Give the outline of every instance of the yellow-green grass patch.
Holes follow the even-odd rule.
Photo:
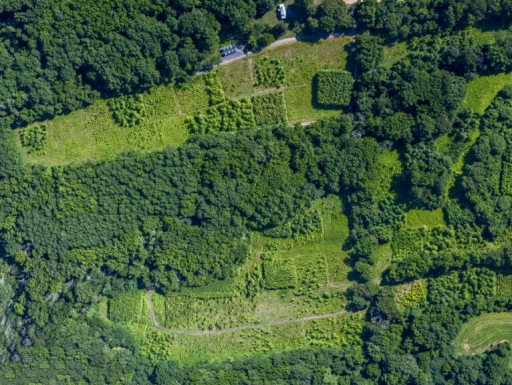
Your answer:
[[[341,37],[339,38],[332,38],[315,43],[303,42],[296,42],[279,46],[266,50],[258,56],[279,57],[283,59],[282,63],[284,67],[286,78],[286,85],[291,86],[296,85],[311,84],[316,73],[322,70],[329,69],[346,69],[348,56],[348,48],[353,40],[351,37]]]
[[[497,31],[491,30],[482,30],[477,28],[471,27],[467,29],[467,30],[469,34],[469,37],[473,39],[473,45],[476,46],[480,46],[488,44],[493,44],[496,42],[495,37],[495,32]]]
[[[142,353],[154,361],[173,359],[185,363],[191,363],[204,360],[210,361],[244,357],[289,349],[295,349],[313,346],[344,346],[361,343],[360,334],[365,323],[361,313],[354,315],[344,315],[318,320],[304,321],[245,329],[224,334],[202,335],[192,335],[176,334],[151,328],[142,329]]]
[[[222,66],[218,67],[217,71],[217,75],[222,86],[225,96],[229,98],[236,98],[246,96],[250,96],[253,92],[254,81],[252,73],[252,65],[250,59],[241,59]]]
[[[336,115],[340,113],[340,111],[334,110],[323,109],[315,107],[313,96],[313,90],[311,86],[307,86],[303,87],[288,88],[284,92],[288,116],[288,120],[292,123],[308,120],[315,120],[324,117]]]
[[[478,354],[483,352],[493,345],[506,341],[512,341],[512,313],[489,313],[471,319],[463,326],[455,340],[453,342],[459,354]]]
[[[409,228],[415,228],[425,226],[430,227],[434,227],[439,225],[446,226],[444,218],[444,214],[442,208],[439,208],[433,211],[416,209],[409,210],[406,214],[406,226]]]
[[[512,84],[512,73],[501,73],[493,75],[481,76],[470,82],[466,89],[466,95],[463,101],[463,105],[470,108],[476,113],[483,114],[486,108],[487,108],[498,93],[505,85]]]
[[[382,61],[381,59],[381,64],[386,67],[391,67],[395,63],[407,56],[408,52],[406,42],[402,42],[400,43],[396,43],[392,45],[386,46],[384,47]]]
[[[398,151],[394,150],[385,150],[379,156],[377,164],[377,178],[376,178],[370,182],[369,189],[372,195],[377,200],[383,199],[391,195],[391,189],[394,178],[398,176],[402,173],[402,165]]]

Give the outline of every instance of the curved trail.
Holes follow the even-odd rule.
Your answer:
[[[276,320],[253,324],[249,324],[237,327],[218,330],[186,330],[166,328],[158,323],[154,310],[151,298],[154,292],[147,292],[147,296],[150,314],[153,325],[157,328],[161,330],[177,334],[194,335],[217,335],[230,333],[246,329],[276,325],[280,325],[298,322],[321,319],[342,315],[348,312],[345,310],[333,313],[311,316],[299,318],[283,320]]]

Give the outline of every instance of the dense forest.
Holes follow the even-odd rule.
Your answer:
[[[200,68],[217,62],[220,41],[229,35],[248,42],[261,32],[253,20],[276,6],[273,1],[232,0],[198,2],[153,0],[137,1],[6,1],[0,7],[1,60],[0,107],[0,314],[0,384],[377,384],[512,384],[512,346],[506,341],[479,355],[457,355],[452,342],[465,322],[478,315],[512,311],[512,296],[493,290],[498,276],[512,270],[512,246],[510,236],[512,196],[512,135],[512,86],[505,87],[481,116],[462,103],[469,83],[478,76],[512,71],[512,33],[508,28],[512,14],[512,4],[507,1],[359,1],[350,10],[344,3],[328,0],[317,6],[311,1],[296,1],[298,21],[292,28],[301,33],[329,33],[356,26],[354,83],[350,100],[332,101],[346,107],[343,113],[305,126],[284,124],[227,133],[206,133],[199,120],[197,134],[178,148],[170,146],[163,151],[123,153],[111,159],[51,167],[23,163],[13,127],[81,108],[101,97],[135,93],[161,83],[184,82]],[[351,230],[346,246],[352,263],[352,282],[346,293],[349,311],[366,311],[361,344],[347,347],[309,348],[216,362],[183,363],[149,359],[127,329],[106,321],[96,309],[99,302],[136,288],[167,294],[235,277],[249,254],[251,232],[257,231],[278,238],[286,228],[290,233],[308,233],[314,219],[300,216],[319,199],[331,194],[341,197]],[[407,209],[442,209],[449,227],[432,229],[424,238],[421,251],[409,251],[405,222]],[[374,181],[379,178],[379,156],[391,149],[398,151],[403,169],[388,197],[376,196]],[[420,279],[429,286],[425,300],[412,310],[398,307],[392,287]],[[381,279],[375,275],[376,247],[403,239],[405,256],[391,261]],[[493,44],[475,45],[465,29],[478,23],[494,23],[500,27]],[[386,43],[408,41],[408,54],[389,67],[380,65]],[[477,129],[481,134],[466,155],[460,176],[453,169]],[[437,144],[441,137],[451,139],[444,151]],[[338,81],[351,82],[346,71]],[[26,143],[38,142],[25,132]]]

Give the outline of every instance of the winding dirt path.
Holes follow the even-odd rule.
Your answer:
[[[166,328],[158,323],[154,310],[151,298],[153,294],[153,291],[148,291],[147,296],[150,314],[154,327],[155,327],[161,330],[177,334],[194,335],[198,336],[203,335],[217,335],[231,333],[246,329],[262,327],[274,325],[280,325],[298,322],[314,320],[328,318],[337,316],[347,314],[345,310],[333,313],[305,317],[285,320],[274,320],[261,323],[249,324],[237,327],[218,330],[186,330]]]

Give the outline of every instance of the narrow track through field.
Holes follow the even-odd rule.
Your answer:
[[[217,335],[231,333],[246,329],[250,329],[255,328],[276,325],[280,325],[298,322],[322,319],[327,318],[334,317],[348,313],[345,310],[333,313],[305,317],[283,320],[276,320],[253,324],[249,324],[237,327],[218,330],[187,330],[166,328],[158,323],[154,310],[151,298],[154,292],[150,291],[147,294],[149,309],[153,325],[158,329],[176,334],[195,335]]]

